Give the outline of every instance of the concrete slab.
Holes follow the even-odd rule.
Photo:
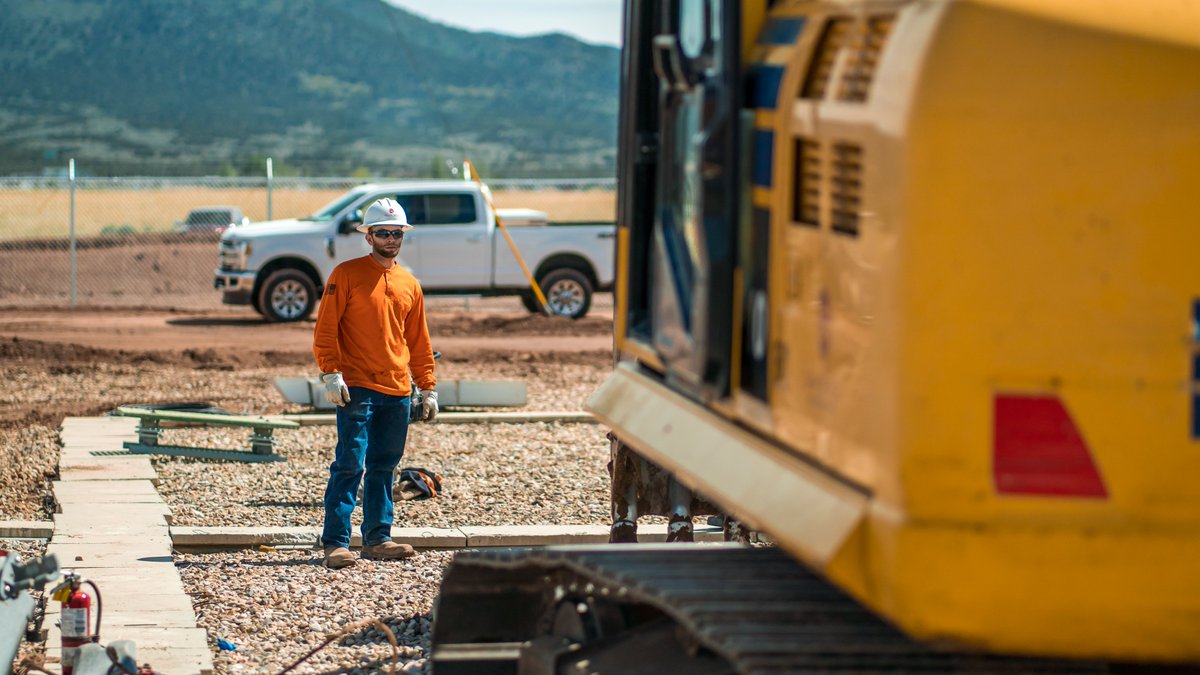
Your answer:
[[[149,663],[155,672],[168,673],[175,675],[212,675],[214,671],[211,652],[207,648],[202,651],[191,649],[177,649],[167,647],[141,650],[137,651],[139,663]]]
[[[140,566],[136,568],[90,568],[83,576],[99,585],[102,595],[109,588],[113,589],[116,598],[124,597],[122,590],[133,586],[140,593],[163,594],[177,593],[184,594],[183,584],[175,567],[160,566],[152,568]]]
[[[111,546],[121,546],[132,537],[139,541],[170,543],[170,532],[168,527],[164,522],[161,526],[152,528],[146,525],[125,527],[120,529],[110,528],[99,528],[89,529],[81,527],[61,527],[56,530],[50,541],[61,544],[103,544]]]
[[[102,528],[93,530],[78,528],[58,528],[50,541],[57,544],[102,544],[112,547],[121,547],[132,538],[139,541],[170,544],[170,535],[168,527],[164,526],[152,529],[146,526],[136,527],[132,526],[118,530]]]
[[[117,416],[94,416],[90,417],[64,417],[62,424],[62,428],[72,428],[77,426],[90,427],[119,426],[124,426],[135,425],[137,420],[134,418],[128,418]]]
[[[77,504],[65,505],[62,512],[54,515],[55,528],[71,525],[76,525],[82,520],[86,523],[97,527],[135,525],[155,525],[165,521],[166,516],[171,512],[166,503],[132,503],[128,504],[111,503],[109,504],[93,504],[85,506]]]
[[[131,456],[112,457],[94,456],[89,453],[86,457],[66,457],[60,458],[59,466],[60,480],[65,482],[111,480],[149,480],[155,483],[159,478],[149,458],[142,456],[135,457]]]
[[[125,625],[110,621],[110,615],[125,614],[135,615],[167,612],[172,613],[192,613],[194,622],[194,613],[190,597],[182,593],[153,594],[141,593],[128,587],[119,587],[109,583],[94,582],[101,590],[101,598],[104,605],[102,623],[106,626]],[[61,602],[47,602],[45,615],[57,617],[61,614]],[[90,589],[85,586],[85,590],[90,593]]]
[[[94,544],[58,543],[51,540],[46,552],[56,554],[60,568],[79,570],[114,567],[135,569],[143,567],[168,566],[173,570],[174,564],[169,543],[151,542],[144,544],[137,542],[128,542],[126,546],[116,547],[109,544]]]
[[[109,628],[101,626],[101,641],[106,644],[115,640],[132,640],[135,644],[135,656],[139,664],[150,664],[155,672],[177,675],[210,675],[213,671],[211,652],[208,647],[206,631],[197,628],[140,626],[131,627],[115,626]],[[47,644],[46,656],[49,663],[58,663],[61,659],[61,637],[56,627],[52,629]]]
[[[111,440],[125,436],[136,435],[136,425],[130,426],[125,425],[117,426],[75,425],[61,427],[59,435],[64,441]]]
[[[107,641],[123,639],[136,639],[139,655],[143,649],[162,649],[176,647],[187,649],[199,649],[208,650],[207,631],[200,628],[175,628],[140,626],[133,627],[123,626],[107,630],[102,630],[102,637]]]
[[[514,424],[529,423],[598,423],[597,419],[589,412],[552,412],[487,412],[479,413],[473,412],[451,413],[439,414],[433,424],[510,423]]]
[[[399,543],[405,543],[417,548],[461,548],[466,546],[467,538],[460,528],[400,528],[392,527],[392,539]]]
[[[77,503],[89,504],[108,503],[149,503],[160,504],[164,503],[153,483],[148,480],[111,480],[107,481],[53,481],[52,486],[56,501],[63,505]]]
[[[467,547],[473,548],[505,546],[540,546],[593,543],[606,543],[608,539],[608,527],[596,525],[540,525],[536,526],[466,526],[459,528],[467,538]]]
[[[132,640],[138,643],[138,662],[142,662],[142,649],[163,649],[170,646],[167,640],[174,638],[179,640],[178,645],[184,649],[198,649],[203,643],[204,651],[208,651],[208,633],[203,628],[171,626],[151,626],[134,623],[130,625],[113,625],[112,629],[108,629],[108,615],[107,610],[102,620],[104,625],[100,627],[100,640],[106,644],[114,640]],[[59,656],[62,643],[61,639],[46,640],[46,653],[54,652],[54,656]],[[62,638],[57,626],[49,629],[55,633],[54,638]],[[154,665],[156,673],[163,673],[155,663],[150,665]],[[169,670],[165,673],[176,674]]]
[[[61,439],[64,445],[60,451],[60,459],[74,460],[95,457],[130,457],[123,446],[124,442],[134,439],[136,436],[120,436],[107,441],[95,440],[69,439]]]
[[[108,632],[118,628],[131,629],[147,627],[164,628],[196,628],[196,617],[190,607],[186,610],[174,609],[144,609],[136,611],[130,611],[120,607],[111,608],[106,606],[101,617],[102,625],[101,630],[102,638]],[[57,623],[59,615],[50,613],[49,606],[62,603],[47,603],[45,626],[53,626]],[[60,640],[47,640],[47,644],[60,645]],[[126,633],[130,631],[116,631]]]
[[[136,435],[136,425],[125,427],[94,427],[82,426],[64,427],[60,432],[60,437],[65,443],[74,442],[84,442],[95,441],[108,442],[125,437]]]
[[[54,531],[54,523],[47,521],[32,521],[0,520],[0,538],[50,538]]]
[[[320,529],[315,527],[205,527],[171,526],[170,531],[175,546],[209,546],[213,547],[266,545],[271,546],[316,546],[320,535]]]
[[[64,444],[93,442],[110,443],[123,438],[127,439],[136,435],[136,426],[130,427],[98,427],[76,426],[78,427],[63,428],[58,435]]]

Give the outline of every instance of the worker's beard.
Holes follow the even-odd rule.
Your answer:
[[[396,258],[402,246],[397,246],[396,248],[392,249],[382,242],[378,240],[373,240],[372,247],[374,253],[382,258],[392,259]]]

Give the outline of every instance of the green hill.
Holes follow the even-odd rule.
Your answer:
[[[261,172],[262,157],[274,156],[277,172],[335,176],[357,170],[389,175],[428,175],[443,159],[458,160],[464,152],[493,175],[613,175],[620,53],[614,48],[589,45],[562,35],[521,38],[456,30],[373,0],[0,0],[0,174],[40,173],[75,156],[82,170],[101,175]]]

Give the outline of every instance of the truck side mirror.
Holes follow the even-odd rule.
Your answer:
[[[339,224],[338,229],[339,234],[348,234],[353,232],[357,226],[361,224],[363,217],[361,209],[357,209],[345,215]]]

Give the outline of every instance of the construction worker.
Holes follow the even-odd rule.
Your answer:
[[[363,495],[362,554],[363,559],[399,560],[416,554],[411,546],[390,540],[394,513],[392,496],[393,474],[404,452],[410,415],[413,380],[423,394],[417,416],[432,421],[438,412],[434,357],[425,315],[423,293],[415,277],[396,262],[405,232],[412,229],[402,208],[395,200],[384,198],[371,203],[357,229],[365,233],[371,254],[339,264],[330,275],[321,300],[314,336],[314,351],[327,399],[336,406],[337,445],[324,498],[325,515],[322,539],[325,566],[334,569],[354,565],[355,559],[349,550],[352,516],[360,483]]]

